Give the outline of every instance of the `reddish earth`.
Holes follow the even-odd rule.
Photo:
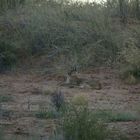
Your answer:
[[[8,140],[13,136],[15,136],[17,140],[24,140],[30,136],[37,135],[39,139],[43,139],[47,138],[54,128],[55,130],[54,120],[44,120],[38,119],[34,117],[34,112],[38,111],[41,107],[49,108],[50,101],[49,99],[49,95],[42,94],[47,90],[53,91],[57,88],[62,90],[66,99],[70,99],[77,94],[84,94],[88,97],[90,106],[94,109],[99,109],[112,110],[118,112],[129,112],[133,114],[137,114],[140,118],[140,84],[134,85],[125,85],[120,79],[118,75],[115,71],[108,69],[103,68],[85,73],[79,74],[79,78],[80,77],[88,79],[89,78],[98,80],[101,83],[102,87],[100,90],[91,89],[87,87],[78,87],[72,88],[61,86],[59,86],[60,81],[50,78],[53,80],[49,80],[48,76],[41,76],[33,74],[12,74],[0,75],[0,95],[12,96],[12,100],[7,102],[1,102],[1,109],[6,110],[13,113],[0,117],[0,125],[5,127],[4,132]],[[117,128],[125,134],[132,140],[140,140],[140,121],[136,121],[134,122],[130,121],[128,122],[123,122],[111,123],[110,125]]]

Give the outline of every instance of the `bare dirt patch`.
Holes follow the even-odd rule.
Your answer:
[[[49,108],[50,102],[49,95],[43,94],[47,91],[53,91],[58,88],[62,90],[67,101],[77,94],[83,94],[87,96],[89,100],[90,107],[94,110],[112,110],[118,112],[129,112],[133,114],[137,114],[140,118],[140,84],[135,85],[131,86],[125,85],[119,78],[115,71],[108,69],[103,68],[96,70],[80,74],[82,78],[86,77],[86,79],[91,78],[89,79],[98,80],[101,84],[101,89],[94,89],[86,87],[77,87],[71,88],[64,86],[60,86],[60,81],[54,79],[52,80],[47,80],[50,78],[36,75],[24,75],[20,74],[16,75],[0,75],[0,95],[9,95],[13,97],[12,100],[5,102],[1,102],[1,109],[11,112],[13,113],[0,117],[0,125],[5,127],[5,134],[8,138],[12,136],[16,136],[18,138],[24,139],[27,137],[35,135],[40,138],[41,137],[45,139],[50,135],[55,126],[54,125],[54,120],[47,119],[47,120],[36,119],[33,112],[38,111],[41,107]],[[111,126],[119,128],[123,133],[127,134],[130,139],[136,140],[140,139],[140,121],[130,122],[120,122],[110,123]]]

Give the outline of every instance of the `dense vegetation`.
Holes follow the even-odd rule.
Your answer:
[[[54,74],[66,76],[71,76],[73,71],[83,71],[90,68],[101,67],[110,67],[119,70],[121,78],[128,84],[135,84],[140,81],[140,0],[109,0],[99,3],[94,2],[92,3],[73,2],[69,0],[0,0],[0,73],[14,70],[20,68],[25,71],[29,69]],[[56,137],[51,139],[82,140],[93,140],[118,139],[122,139],[117,136],[119,134],[113,134],[104,122],[104,118],[106,122],[128,120],[132,121],[137,120],[137,117],[126,114],[115,114],[108,112],[93,112],[88,106],[88,104],[84,96],[76,99],[69,103],[66,103],[61,92],[60,92],[53,95],[51,99],[53,106],[48,112],[40,111],[35,113],[35,118],[44,119],[48,118],[57,119],[59,123],[58,125],[61,129],[55,129]],[[0,102],[6,102],[12,99],[3,95],[0,98]]]
[[[13,0],[3,0],[0,5],[1,12],[0,21],[0,60],[1,70],[9,69],[14,65],[22,64],[28,60],[28,63],[34,60],[33,58],[39,58],[43,56],[46,61],[42,67],[50,68],[50,64],[48,67],[48,62],[51,62],[54,71],[61,72],[62,74],[66,74],[74,67],[79,70],[94,66],[116,66],[122,69],[123,75],[132,75],[138,77],[140,76],[140,45],[139,47],[140,39],[139,40],[140,32],[140,26],[139,22],[140,8],[139,0],[108,0],[99,4],[95,3],[89,3],[71,2],[67,0],[45,0],[39,1],[31,0],[27,1]],[[15,58],[17,62],[15,64]]]

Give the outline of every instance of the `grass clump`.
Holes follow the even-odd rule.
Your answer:
[[[59,118],[60,114],[60,113],[56,111],[56,110],[52,108],[52,109],[45,110],[41,110],[35,113],[35,117],[41,119],[54,119]]]
[[[86,96],[81,94],[79,95],[75,95],[72,100],[72,103],[75,105],[88,105],[88,100]]]
[[[135,121],[140,120],[140,119],[137,115],[130,113],[126,112],[125,114],[125,112],[121,113],[123,112],[117,113],[115,113],[111,111],[96,111],[98,112],[94,113],[95,116],[102,120],[105,120],[111,122],[120,122]]]
[[[48,96],[46,95],[52,95],[53,93],[53,91],[49,90],[45,90],[44,93],[44,95]]]
[[[112,115],[112,119],[111,117],[110,120],[116,122],[117,121],[121,122],[134,121],[140,120],[140,118],[137,116],[133,114],[129,113],[120,113]]]
[[[47,117],[48,112],[44,111],[39,111],[35,113],[36,118],[42,119],[46,119]]]
[[[127,66],[124,68],[122,68],[120,74],[122,79],[126,84],[130,85],[134,85],[138,83],[140,78],[140,69],[136,68],[132,66]]]
[[[14,114],[14,112],[10,110],[5,110],[1,108],[0,109],[0,118],[3,119],[11,119]]]
[[[133,85],[137,83],[137,82],[136,78],[132,75],[130,75],[125,79],[125,83],[131,85]]]
[[[8,95],[0,95],[0,103],[5,102],[7,102],[12,101],[12,97]]]
[[[51,99],[50,97],[51,101],[51,105],[49,109],[48,110],[44,110],[44,109],[38,112],[37,111],[35,115],[37,118],[44,119],[49,119],[60,118],[64,112],[63,112],[65,109],[65,102],[63,93],[59,90],[57,90],[53,92],[49,90],[49,92],[48,90],[46,94],[49,95],[50,95]]]

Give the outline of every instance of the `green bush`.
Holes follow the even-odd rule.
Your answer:
[[[16,63],[17,60],[16,55],[14,51],[15,49],[13,45],[12,47],[12,45],[7,43],[3,41],[1,41],[0,44],[0,72],[2,72],[6,70],[10,70]]]
[[[0,51],[0,63],[1,69],[11,69],[16,59],[17,54],[19,56],[18,60],[22,59],[23,60],[30,59],[45,56],[46,60],[49,64],[43,63],[41,67],[51,67],[54,74],[55,73],[62,73],[63,75],[68,73],[72,67],[75,67],[79,70],[87,69],[88,67],[103,66],[116,66],[116,63],[118,63],[118,57],[120,53],[123,61],[123,68],[130,65],[133,69],[132,71],[128,69],[128,73],[133,73],[133,76],[139,77],[140,73],[139,62],[139,42],[140,44],[139,35],[139,24],[135,25],[134,22],[135,29],[130,23],[130,27],[123,28],[119,23],[121,21],[117,18],[121,15],[118,11],[120,5],[117,0],[113,1],[108,1],[103,4],[91,3],[93,4],[85,3],[83,4],[79,2],[71,2],[68,0],[64,1],[52,0],[44,0],[40,1],[32,0],[26,1],[24,7],[18,6],[25,1],[17,0],[1,0],[1,6],[7,2],[12,5],[17,5],[16,12],[13,10],[8,10],[4,15],[0,15],[0,20],[2,21],[0,24],[0,30],[1,32],[0,37],[7,42],[11,42],[15,45],[14,48],[17,47],[16,54],[11,51]],[[135,12],[132,10],[132,2],[127,2],[131,10],[127,13],[132,16]],[[10,49],[12,45],[10,43],[9,47]],[[38,59],[41,61],[43,59]],[[9,43],[5,43],[6,45]]]
[[[76,107],[78,106],[73,106],[68,109],[67,112],[64,117],[62,125],[64,136],[65,139],[68,140],[94,140],[107,140],[105,139],[109,138],[109,131],[103,122],[97,119],[88,108],[84,105],[85,106]]]
[[[19,15],[23,13],[20,11],[24,12],[23,20],[20,21],[14,13],[6,13],[11,16],[7,18],[9,19],[8,24],[14,26],[15,31],[10,26],[10,30],[6,32],[5,29],[3,33],[7,38],[7,32],[9,33],[10,39],[7,39],[18,45],[19,48],[24,48],[24,47],[28,48],[26,53],[32,56],[41,55],[47,55],[49,60],[53,60],[52,65],[54,61],[56,65],[55,70],[60,67],[60,71],[68,73],[69,69],[75,66],[80,69],[88,68],[86,67],[91,66],[98,66],[101,64],[106,64],[108,61],[113,62],[116,56],[117,51],[116,38],[116,33],[111,30],[114,26],[111,21],[109,17],[107,19],[105,14],[103,5],[95,5],[97,4],[90,5],[87,3],[83,4],[79,3],[63,2],[64,1],[59,2],[57,1],[44,0],[40,1],[28,2],[22,9],[18,8]],[[101,11],[100,7],[103,8]],[[7,22],[6,20],[2,22]]]

